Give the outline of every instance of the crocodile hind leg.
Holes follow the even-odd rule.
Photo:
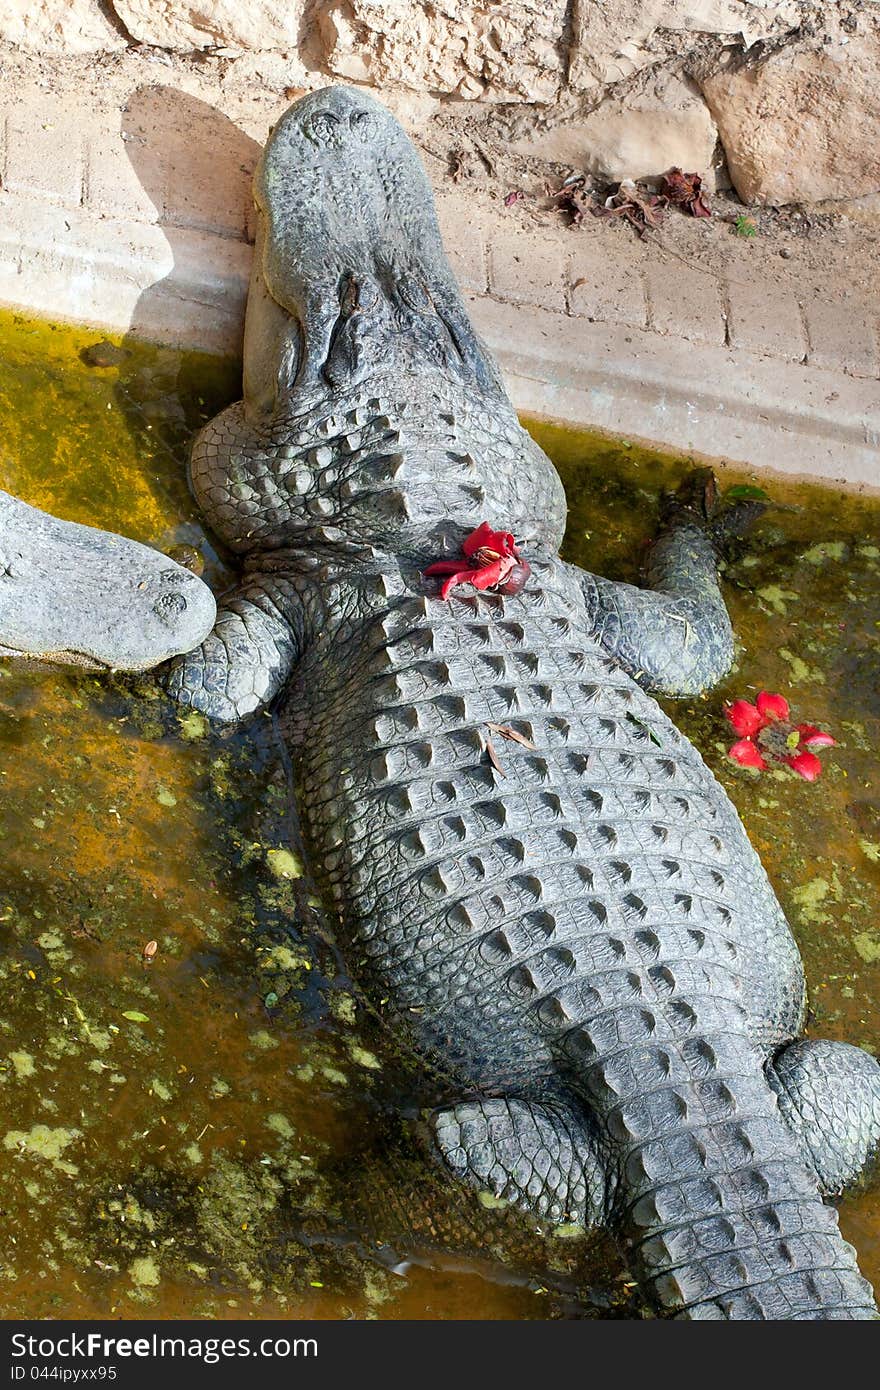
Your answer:
[[[856,1046],[825,1040],[797,1042],[781,1049],[766,1066],[767,1077],[778,1098],[781,1115],[799,1143],[803,1157],[816,1176],[824,1195],[838,1194],[861,1176],[880,1148],[880,1066],[874,1057]]]
[[[501,1098],[466,1102],[433,1113],[430,1123],[435,1141],[446,1163],[461,1181],[556,1224],[570,1223],[589,1228],[601,1224],[606,1208],[606,1175],[593,1141],[580,1119],[566,1108]]]

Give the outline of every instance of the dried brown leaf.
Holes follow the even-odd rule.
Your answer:
[[[535,745],[524,736],[512,728],[507,731],[505,736],[526,748],[533,751],[535,750]]]
[[[589,195],[585,190],[585,178],[568,179],[561,188],[551,195],[557,203],[558,211],[568,214],[573,225],[577,225],[583,220],[587,213],[596,210]]]
[[[450,151],[449,158],[449,171],[452,181],[456,183],[473,175],[473,155],[463,148],[457,148]]]
[[[627,183],[616,193],[607,198],[603,207],[593,204],[590,209],[594,216],[607,218],[622,217],[630,223],[642,238],[648,229],[658,229],[662,223],[664,200],[654,195],[642,195],[633,184]]]
[[[487,721],[487,727],[507,739],[515,742],[533,751],[535,750],[535,745],[511,726],[507,725],[500,725]]]
[[[493,767],[502,778],[507,776],[498,758],[491,740],[487,739],[485,741],[486,752]]]

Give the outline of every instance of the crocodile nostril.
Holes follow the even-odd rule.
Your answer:
[[[187,600],[180,592],[172,591],[162,594],[153,605],[153,612],[162,622],[171,622],[180,617],[187,609]]]
[[[373,137],[376,130],[376,121],[374,113],[364,109],[354,109],[347,113],[335,111],[329,108],[321,108],[310,115],[303,127],[305,135],[316,145],[326,148],[342,149],[350,138],[366,145]]]
[[[350,123],[352,132],[361,142],[366,143],[373,137],[376,127],[375,119],[372,112],[364,110],[351,112]]]
[[[331,148],[338,148],[343,145],[345,136],[340,117],[330,110],[324,109],[313,114],[305,126],[305,132],[314,143],[320,146]]]

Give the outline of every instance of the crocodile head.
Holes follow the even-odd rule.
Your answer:
[[[0,654],[61,663],[72,663],[96,669],[145,670],[198,645],[212,628],[216,609],[211,591],[193,574],[153,549],[111,533],[57,519],[0,491]]]
[[[257,256],[266,291],[297,323],[285,369],[303,391],[328,384],[338,389],[375,369],[374,351],[379,342],[418,353],[426,362],[496,392],[500,389],[496,370],[476,342],[443,250],[430,186],[414,146],[391,112],[361,92],[336,86],[307,95],[289,108],[273,129],[254,176],[254,193],[259,225]]]
[[[475,334],[443,248],[431,188],[415,148],[391,112],[361,92],[338,86],[309,94],[294,104],[275,124],[254,177],[257,234],[245,332],[244,397],[242,428],[237,414],[223,437],[211,426],[194,447],[191,476],[199,504],[226,545],[240,552],[294,545],[308,548],[327,540],[374,545],[400,553],[456,554],[461,541],[483,522],[515,533],[520,541],[558,546],[564,524],[565,498],[553,466],[519,426],[494,363]]]

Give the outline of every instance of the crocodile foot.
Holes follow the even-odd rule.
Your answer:
[[[471,1100],[433,1114],[428,1122],[442,1157],[458,1178],[479,1190],[556,1224],[576,1224],[588,1228],[601,1224],[606,1204],[606,1177],[592,1139],[581,1120],[567,1109],[510,1099]]]
[[[776,1093],[783,1118],[796,1137],[803,1156],[825,1195],[836,1195],[859,1180],[880,1150],[880,1067],[876,1059],[859,1047],[826,1040],[797,1041],[781,1050],[766,1067],[769,1082]]]
[[[731,541],[746,534],[768,509],[768,503],[758,499],[744,499],[726,503],[722,501],[714,471],[708,467],[698,467],[686,474],[676,491],[665,494],[661,502],[661,528],[666,531],[694,525],[708,534],[718,555],[722,554]]]

